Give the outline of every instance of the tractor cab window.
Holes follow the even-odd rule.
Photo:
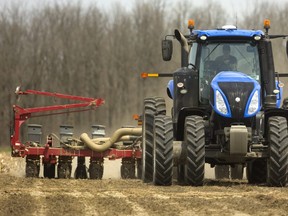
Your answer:
[[[249,43],[209,43],[201,45],[201,50],[199,66],[199,77],[200,93],[199,97],[201,103],[208,104],[210,96],[210,84],[212,80],[219,72],[226,71],[236,71],[244,73],[250,76],[254,79],[260,82],[260,71],[258,51],[257,46],[252,45]]]
[[[196,65],[196,61],[197,53],[198,44],[196,43],[194,43],[191,48],[189,55],[189,65]]]

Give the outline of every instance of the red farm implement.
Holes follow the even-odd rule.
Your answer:
[[[33,117],[46,116],[75,112],[79,112],[92,110],[104,104],[104,100],[99,98],[91,98],[55,93],[32,90],[21,91],[18,87],[15,92],[18,96],[23,95],[35,95],[59,98],[79,102],[69,104],[27,108],[23,108],[17,105],[13,106],[14,115],[13,124],[11,128],[11,149],[13,157],[21,157],[26,158],[26,177],[38,177],[40,173],[40,164],[43,163],[43,176],[50,178],[70,178],[72,170],[72,162],[73,158],[77,157],[77,166],[75,172],[75,178],[103,179],[104,157],[111,160],[118,159],[122,159],[121,174],[122,178],[135,178],[135,167],[140,168],[141,154],[139,142],[141,133],[141,128],[122,128],[115,131],[111,137],[105,137],[105,127],[101,125],[92,125],[92,139],[85,133],[81,134],[80,139],[73,138],[73,127],[69,126],[60,126],[60,137],[52,133],[48,134],[45,143],[41,143],[42,131],[42,126],[34,124],[27,125],[28,131],[28,140],[22,143],[20,135],[22,129],[21,127],[24,122]],[[85,162],[86,157],[90,159],[88,174]],[[138,168],[137,174],[140,175]]]

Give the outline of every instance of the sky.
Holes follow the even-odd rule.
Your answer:
[[[110,7],[116,3],[119,3],[128,9],[131,9],[136,1],[142,1],[149,2],[153,3],[154,0],[0,0],[0,7],[15,2],[18,4],[24,3],[26,5],[41,5],[45,2],[72,2],[76,3],[80,2],[80,3],[85,5],[96,4],[102,8],[107,9],[112,8]],[[197,6],[206,4],[210,2],[217,2],[221,4],[226,7],[227,7],[227,10],[232,11],[236,11],[245,10],[251,7],[248,5],[251,5],[259,3],[264,1],[266,0],[191,0],[191,2]],[[167,5],[171,4],[174,5],[184,0],[165,0],[166,3],[167,1]],[[283,3],[288,2],[288,0],[276,0],[278,1],[273,2],[279,4]]]
[[[81,3],[84,7],[88,7],[96,4],[100,8],[104,10],[109,12],[113,7],[117,3],[123,6],[128,11],[132,9],[136,1],[141,1],[154,3],[154,0],[0,0],[0,8],[11,5],[11,4],[16,3],[17,5],[21,5],[25,7],[32,8],[41,8],[43,5],[56,2],[59,3]],[[195,7],[202,6],[211,2],[216,2],[221,4],[224,9],[225,7],[228,15],[228,19],[229,24],[235,24],[236,16],[239,20],[243,14],[247,14],[249,11],[249,9],[252,9],[251,5],[255,6],[256,5],[262,2],[268,2],[268,0],[191,0],[195,6]],[[177,3],[178,3],[184,0],[163,0],[169,8],[171,4],[171,8],[177,7]],[[288,0],[278,0],[273,2],[273,4],[277,4],[281,5],[287,3],[288,3]]]
[[[220,4],[221,4],[224,9],[226,8],[227,13],[231,17],[227,20],[229,21],[229,19],[233,22],[234,22],[236,15],[241,19],[241,16],[245,13],[249,12],[249,9],[253,9],[252,5],[256,5],[262,2],[270,2],[271,4],[271,0],[191,0],[195,6],[195,7],[202,6],[211,2],[216,2]],[[97,2],[97,4],[106,10],[112,7],[115,3],[119,3],[129,10],[133,7],[133,4],[137,1],[142,1],[140,0],[82,0],[82,2],[90,3],[94,3]],[[177,6],[177,2],[178,3],[184,0],[163,0],[165,1],[167,5],[173,5],[173,7]],[[288,0],[278,0],[273,2],[273,4],[279,4],[279,5],[283,4],[288,3]],[[143,1],[149,2],[153,3],[153,0],[145,0]]]

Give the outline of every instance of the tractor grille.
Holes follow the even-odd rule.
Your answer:
[[[252,92],[254,88],[254,83],[250,82],[219,82],[218,84],[221,89],[227,98],[231,110],[232,118],[236,119],[240,119],[244,118],[244,113],[245,109],[248,99]],[[240,97],[240,101],[236,103],[236,97]]]

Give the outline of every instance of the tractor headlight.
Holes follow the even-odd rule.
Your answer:
[[[259,109],[259,94],[257,90],[256,90],[253,95],[251,99],[250,104],[249,104],[247,113],[248,115],[252,115],[256,113]]]
[[[221,93],[217,90],[216,91],[216,96],[215,100],[216,108],[219,112],[225,115],[229,114],[228,113],[228,110],[223,97]]]

